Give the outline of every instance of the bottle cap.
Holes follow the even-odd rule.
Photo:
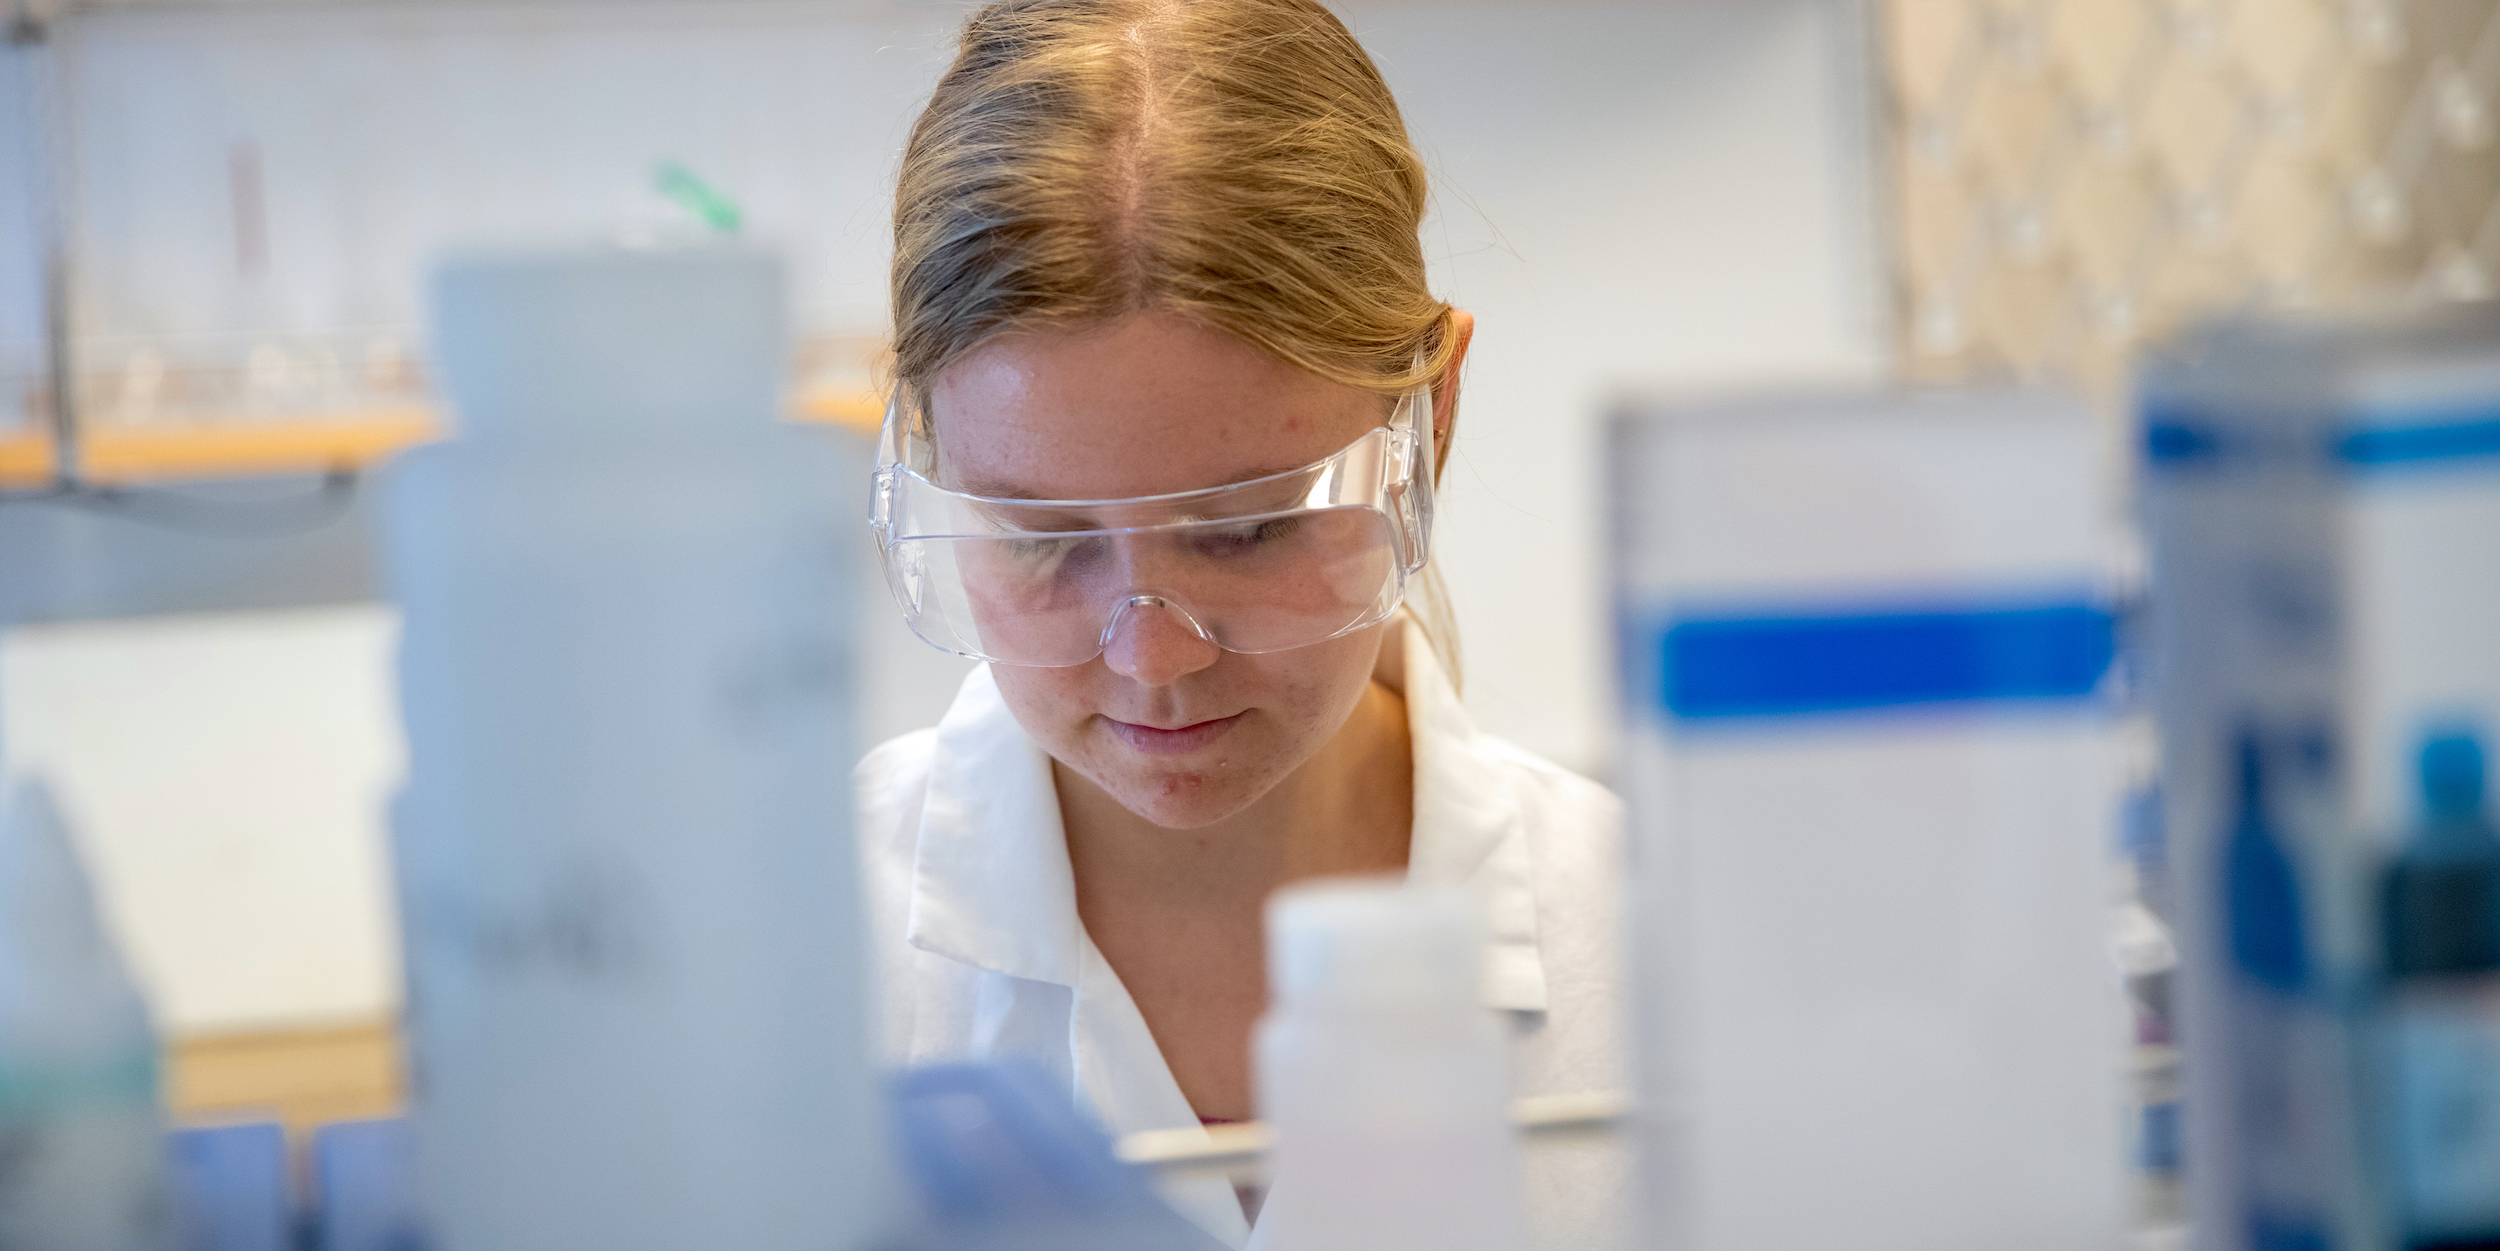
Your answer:
[[[1480,901],[1463,889],[1410,887],[1388,878],[1337,878],[1279,890],[1266,907],[1270,986],[1279,1005],[1324,1004],[1340,1006],[1477,1007],[1482,1003],[1485,926]]]
[[[2420,773],[2424,798],[2429,814],[2435,817],[2473,816],[2482,810],[2485,782],[2485,765],[2482,745],[2474,733],[2453,731],[2431,735],[2424,743],[2420,757]]]
[[[616,248],[484,249],[459,252],[444,260],[433,273],[428,301],[435,371],[465,442],[714,435],[727,428],[770,429],[779,418],[789,352],[782,271],[773,255],[734,244],[645,249]]]

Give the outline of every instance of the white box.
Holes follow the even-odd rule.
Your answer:
[[[1647,1244],[1687,1251],[1783,1251],[1816,1246],[1987,1251],[2114,1247],[2123,1230],[2122,1012],[2104,945],[2118,790],[2105,685],[2113,639],[2099,562],[2108,514],[2101,442],[2087,413],[2056,397],[1887,395],[1676,410],[1629,408],[1612,426],[1614,544],[1628,733],[1620,777],[1631,809]]]

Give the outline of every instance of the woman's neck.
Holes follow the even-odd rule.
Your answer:
[[[1403,697],[1376,678],[1344,725],[1321,751],[1245,811],[1201,829],[1160,828],[1133,814],[1072,770],[1055,768],[1079,911],[1085,930],[1120,979],[1150,1030],[1182,1094],[1199,1117],[1243,1120],[1256,1115],[1248,1045],[1252,1028],[1267,1007],[1263,903],[1276,888],[1302,879],[1339,874],[1397,872],[1406,866],[1412,817],[1412,760]]]
[[[1248,1046],[1251,1029],[1267,1006],[1263,918],[1265,899],[1278,887],[1315,876],[1400,872],[1407,864],[1412,821],[1413,773],[1398,632],[1392,627],[1371,681],[1347,721],[1320,751],[1244,811],[1200,829],[1161,828],[1137,816],[1071,769],[1054,767],[1082,925],[1131,995],[1186,1099],[1198,1116],[1238,1120],[1255,1116]]]

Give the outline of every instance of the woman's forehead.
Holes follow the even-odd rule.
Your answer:
[[[1384,400],[1374,393],[1319,378],[1231,337],[1169,314],[1135,314],[1104,327],[1076,333],[1006,336],[985,345],[939,375],[930,394],[940,480],[949,488],[982,495],[1055,499],[1105,499],[1186,491],[1247,480],[1309,464],[1339,449],[1384,419]]]

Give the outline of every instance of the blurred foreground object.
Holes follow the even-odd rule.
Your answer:
[[[2441,725],[2500,726],[2500,307],[2487,304],[2403,312],[2222,320],[2199,326],[2149,352],[2139,374],[2147,508],[2153,559],[2154,639],[2181,948],[2191,1214],[2204,1246],[2220,1251],[2434,1244],[2428,1230],[2407,1230],[2379,1127],[2371,1036],[2383,961],[2378,884],[2399,832],[2420,822],[2419,758],[2425,732]],[[2496,1121],[2449,1138],[2445,1151],[2491,1152]]]
[[[1273,1131],[1274,1190],[1258,1229],[1277,1251],[1523,1251],[1526,1241],[1519,1150],[1510,1117],[1507,1039],[1484,999],[1485,923],[1478,900],[1463,890],[1411,888],[1385,881],[1335,880],[1288,888],[1272,896],[1266,911],[1272,1007],[1256,1033],[1257,1086],[1262,1118]]]
[[[1156,1198],[1146,1171],[1117,1159],[1111,1141],[1062,1086],[1027,1064],[956,1063],[907,1069],[890,1077],[902,1166],[915,1186],[922,1220],[914,1236],[895,1244],[899,1251],[1216,1251],[1220,1244]]]
[[[733,1246],[749,1251],[844,1251],[869,1245],[892,1224],[885,1118],[865,1048],[869,996],[849,827],[853,684],[845,593],[862,468],[829,437],[776,422],[788,353],[781,268],[766,254],[724,248],[473,255],[446,263],[432,287],[435,358],[462,437],[411,452],[390,469],[382,524],[389,583],[404,620],[400,678],[411,774],[394,816],[408,964],[419,1193],[435,1251],[588,1251]]]
[[[1682,1251],[1765,1251],[1823,1245],[2094,1250],[2118,1244],[2127,1210],[2121,1119],[2126,1030],[2105,952],[2110,842],[2122,798],[2103,686],[2114,644],[2097,568],[2105,480],[2088,414],[2052,396],[1976,395],[1823,400],[1693,409],[1630,408],[1611,429],[1616,576],[1628,729],[1621,775],[1631,816],[1646,1239]]]
[[[156,1251],[173,1245],[173,1209],[165,1186],[163,1132],[157,1104],[157,1053],[147,1009],[97,914],[90,881],[48,787],[32,778],[14,780],[0,796],[0,1247],[33,1251]]]
[[[289,1164],[285,1130],[274,1121],[175,1130],[165,1138],[181,1251],[285,1251],[294,1244],[296,1211],[289,1185]]]
[[[2486,756],[2479,736],[2450,732],[2432,737],[2421,753],[2422,813],[2384,877],[2380,906],[2386,970],[2383,1133],[2392,1153],[2394,1204],[2405,1245],[2500,1244],[2500,843],[2485,796]]]
[[[1155,1197],[1147,1171],[1116,1159],[1111,1142],[1069,1095],[1035,1068],[1012,1063],[932,1065],[892,1074],[884,1086],[896,1122],[899,1169],[912,1219],[875,1244],[880,1251],[1217,1251],[1218,1244]],[[274,1122],[179,1131],[169,1137],[184,1251],[427,1251],[431,1246],[416,1194],[411,1124],[402,1117],[327,1124],[311,1136],[301,1221],[289,1189],[284,1133]]]

